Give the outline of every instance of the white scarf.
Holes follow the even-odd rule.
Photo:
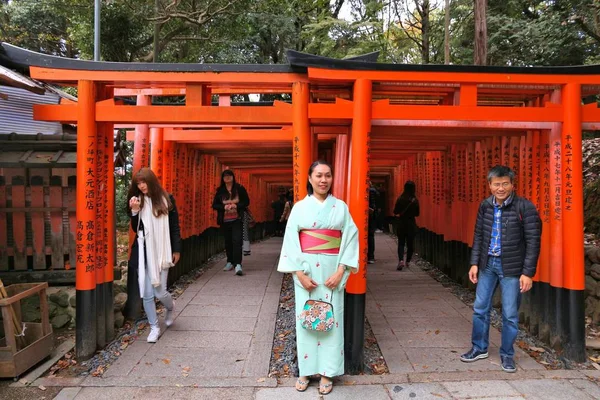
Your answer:
[[[172,257],[172,252],[170,240],[169,219],[168,215],[163,215],[156,217],[153,213],[152,200],[148,197],[144,202],[144,206],[139,213],[139,217],[144,223],[143,232],[138,232],[139,261],[138,264],[138,281],[140,289],[140,294],[143,298],[146,275],[146,270],[149,275],[152,286],[156,287],[160,286],[160,272],[173,266]],[[144,257],[144,241],[146,244],[146,257]],[[163,199],[165,206],[167,205],[166,199]]]

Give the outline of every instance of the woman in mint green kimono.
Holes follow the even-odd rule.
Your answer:
[[[293,273],[295,285],[295,300],[297,351],[300,376],[296,384],[296,389],[301,392],[307,389],[310,375],[320,375],[319,393],[328,394],[333,388],[332,377],[344,374],[344,289],[350,273],[357,273],[359,268],[358,230],[352,219],[346,204],[330,194],[333,179],[331,166],[323,161],[316,161],[310,167],[307,187],[309,195],[295,204],[288,219],[277,271]],[[304,329],[299,318],[305,303],[309,298],[329,302],[333,305],[335,322],[333,327],[328,333]]]

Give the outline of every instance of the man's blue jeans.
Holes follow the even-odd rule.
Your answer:
[[[485,269],[479,272],[473,318],[472,343],[475,348],[480,351],[487,351],[489,343],[490,311],[492,306],[492,300],[495,290],[499,283],[501,289],[503,326],[502,327],[502,341],[500,349],[500,355],[504,357],[514,357],[514,350],[513,346],[517,336],[518,330],[518,313],[521,297],[519,276],[504,277],[500,257],[489,256],[487,265]]]

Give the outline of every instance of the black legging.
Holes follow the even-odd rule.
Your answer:
[[[227,261],[232,263],[234,266],[242,263],[242,230],[243,228],[241,219],[236,219],[235,221],[229,222],[223,222],[222,227],[224,237],[227,257]]]
[[[407,252],[406,263],[408,264],[411,260],[414,250],[414,244],[415,234],[406,234],[405,232],[399,231],[397,236],[398,238],[398,256],[399,262],[402,262],[404,258],[404,248],[406,243],[407,248]]]

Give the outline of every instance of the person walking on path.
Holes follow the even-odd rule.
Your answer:
[[[242,244],[243,252],[243,256],[251,256],[250,237],[249,231],[250,227],[251,222],[252,224],[253,219],[252,215],[249,209],[247,208],[243,215],[242,224],[243,229],[242,232],[243,246]]]
[[[369,200],[368,202],[369,206],[368,229],[368,264],[372,264],[375,263],[375,232],[377,229],[377,217],[379,202],[379,193],[371,181],[369,181]]]
[[[217,222],[220,226],[224,236],[227,258],[227,262],[223,271],[230,271],[235,268],[235,275],[243,275],[242,263],[243,227],[242,218],[250,202],[246,189],[241,185],[235,181],[234,172],[228,169],[222,172],[221,180],[221,184],[217,191],[213,200],[212,208],[217,211]]]
[[[280,222],[282,231],[285,232],[286,227],[289,216],[291,212],[291,207],[292,209],[291,202],[286,195],[284,202],[285,201],[283,212],[280,218],[279,222]]]
[[[414,182],[409,180],[405,183],[403,193],[398,197],[393,211],[396,218],[396,233],[398,240],[398,245],[397,249],[398,257],[397,271],[401,271],[404,266],[408,266],[412,258],[414,250],[414,240],[418,230],[416,219],[420,214],[420,208],[418,200],[416,197],[416,186]],[[404,261],[404,254],[405,244],[407,249],[406,256],[406,264]]]
[[[502,330],[500,351],[501,369],[507,372],[516,372],[514,357],[514,343],[518,333],[518,313],[522,293],[529,291],[532,286],[532,279],[535,274],[540,250],[541,220],[535,206],[530,201],[515,194],[513,188],[515,173],[507,166],[496,166],[489,171],[487,175],[491,196],[481,202],[478,211],[473,242],[469,278],[477,286],[473,317],[472,348],[459,358],[464,362],[471,362],[488,357],[490,314],[494,292],[498,284],[501,288],[502,314]]]
[[[288,220],[278,265],[278,272],[291,272],[295,283],[295,300],[297,351],[299,363],[299,377],[296,383],[297,391],[305,391],[309,384],[309,376],[320,375],[319,393],[323,395],[330,393],[333,387],[332,377],[344,374],[344,291],[350,272],[357,273],[359,268],[358,230],[345,203],[330,194],[333,178],[331,166],[323,161],[316,161],[310,166],[307,187],[308,195],[303,199],[295,203]],[[325,301],[332,304],[334,321],[330,322],[331,331],[306,330],[300,320],[305,303],[309,299]],[[326,316],[319,316],[325,322]]]
[[[131,250],[130,263],[133,270],[137,270],[137,278],[145,312],[151,329],[147,339],[148,343],[155,343],[160,335],[160,330],[156,308],[155,297],[166,307],[165,323],[167,327],[172,326],[174,319],[174,302],[171,295],[167,290],[167,279],[169,269],[179,261],[181,249],[180,229],[177,210],[174,198],[163,189],[153,171],[148,168],[142,168],[132,180],[128,195],[128,212],[131,217],[131,227],[137,234]]]
[[[283,225],[281,221],[281,217],[282,217],[287,199],[285,194],[279,194],[279,198],[272,202],[271,206],[274,211],[274,217],[273,221],[274,227],[274,236],[283,236]]]

